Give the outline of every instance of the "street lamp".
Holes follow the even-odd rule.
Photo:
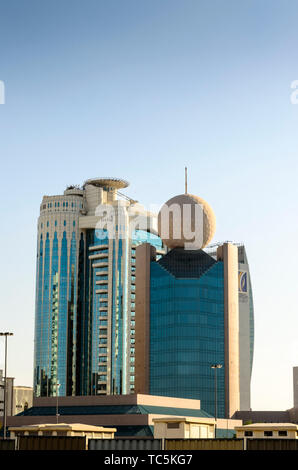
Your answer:
[[[6,398],[7,388],[7,337],[13,335],[13,333],[9,332],[0,332],[0,336],[4,336],[5,338],[5,367],[4,376],[5,374],[4,381],[4,402],[3,421],[3,439],[6,439],[6,428],[7,412],[6,408],[7,408]]]
[[[57,383],[56,386],[56,421],[58,425],[59,416],[58,411],[58,399],[59,391],[60,383]]]
[[[215,375],[214,374],[215,386],[214,398],[215,402],[215,439],[216,437],[217,418],[217,369],[223,368],[221,364],[214,364],[210,366],[212,367],[210,368],[214,369]]]

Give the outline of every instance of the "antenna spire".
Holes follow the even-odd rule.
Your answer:
[[[187,167],[185,167],[185,194],[187,194]]]

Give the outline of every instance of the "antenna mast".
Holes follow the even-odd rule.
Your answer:
[[[185,194],[187,194],[187,167],[185,167]]]

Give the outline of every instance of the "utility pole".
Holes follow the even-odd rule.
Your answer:
[[[4,380],[4,401],[3,420],[3,439],[6,439],[6,431],[7,411],[7,336],[11,336],[14,334],[10,332],[0,332],[0,336],[4,336],[5,338],[5,361]]]
[[[215,382],[214,392],[215,408],[215,439],[216,437],[217,419],[217,369],[223,368],[221,364],[214,364],[210,367],[213,369],[214,369],[215,374],[214,378]]]

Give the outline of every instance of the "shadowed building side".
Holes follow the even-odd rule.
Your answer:
[[[218,371],[217,383],[218,417],[230,416],[239,409],[239,354],[238,265],[237,248],[230,243],[221,248],[217,261],[202,250],[185,250],[178,248],[172,250],[158,261],[152,259],[153,254],[149,246],[142,245],[137,248],[136,253],[137,278],[143,282],[136,285],[136,368],[135,389],[138,393],[142,393],[200,399],[204,410],[213,415],[215,406],[214,397],[214,375],[211,365],[219,362],[223,367]]]

